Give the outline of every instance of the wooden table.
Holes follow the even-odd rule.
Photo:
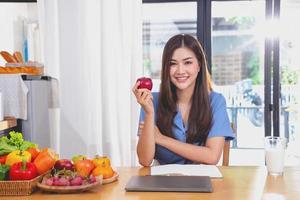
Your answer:
[[[90,191],[78,194],[51,194],[38,191],[29,196],[8,197],[0,196],[0,200],[82,200],[121,200],[125,199],[142,200],[154,200],[165,199],[169,200],[186,199],[190,199],[213,200],[217,199],[242,200],[254,200],[258,199],[269,200],[287,200],[300,199],[300,167],[285,167],[284,177],[274,177],[268,176],[265,167],[229,167],[219,167],[224,177],[223,179],[212,179],[214,193],[190,193],[168,192],[127,192],[123,189],[132,175],[145,175],[149,174],[149,168],[119,168],[118,171],[120,175],[119,180],[116,182],[101,186]]]
[[[289,167],[285,169],[284,176],[280,176],[276,177],[272,176],[268,176],[266,179],[264,191],[262,200],[288,200],[293,199],[291,200],[296,200],[300,199],[300,167]]]

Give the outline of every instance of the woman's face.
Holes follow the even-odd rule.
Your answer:
[[[198,63],[198,61],[193,51],[188,48],[184,47],[182,47],[175,50],[172,56],[170,64],[170,76],[171,82],[175,85],[178,90],[184,90],[190,88],[194,88],[196,81],[197,76],[199,71],[200,71],[200,67]]]

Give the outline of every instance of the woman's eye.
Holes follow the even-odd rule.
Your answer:
[[[188,65],[192,64],[192,61],[186,61],[185,64]]]
[[[172,62],[170,62],[170,66],[173,66],[177,63]]]

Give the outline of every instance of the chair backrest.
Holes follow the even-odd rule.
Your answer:
[[[229,162],[230,146],[230,139],[229,141],[225,141],[225,143],[223,149],[223,157],[222,166],[229,166]],[[236,136],[236,129],[233,123],[231,123],[231,127],[232,129]]]
[[[225,143],[223,149],[223,157],[222,166],[229,166],[229,161],[230,145],[230,141],[225,141]]]

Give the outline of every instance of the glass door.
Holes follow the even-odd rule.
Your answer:
[[[228,112],[236,132],[236,139],[232,143],[232,150],[239,150],[237,155],[231,155],[231,159],[238,161],[241,158],[247,158],[235,164],[264,164],[264,155],[262,149],[264,146],[263,139],[265,135],[264,110],[264,74],[265,32],[266,5],[265,1],[211,1],[211,73],[216,90],[222,93],[226,99]],[[253,160],[255,163],[248,163],[248,160]],[[258,149],[260,151],[252,151]]]
[[[286,137],[288,141],[286,160],[286,165],[300,165],[300,153],[299,149],[300,141],[300,126],[299,122],[300,118],[300,76],[300,55],[299,57],[300,49],[300,30],[297,25],[300,17],[300,1],[292,0],[281,0],[280,17],[280,23],[278,27],[278,31],[280,39],[280,82],[281,86],[280,111],[280,135]]]

